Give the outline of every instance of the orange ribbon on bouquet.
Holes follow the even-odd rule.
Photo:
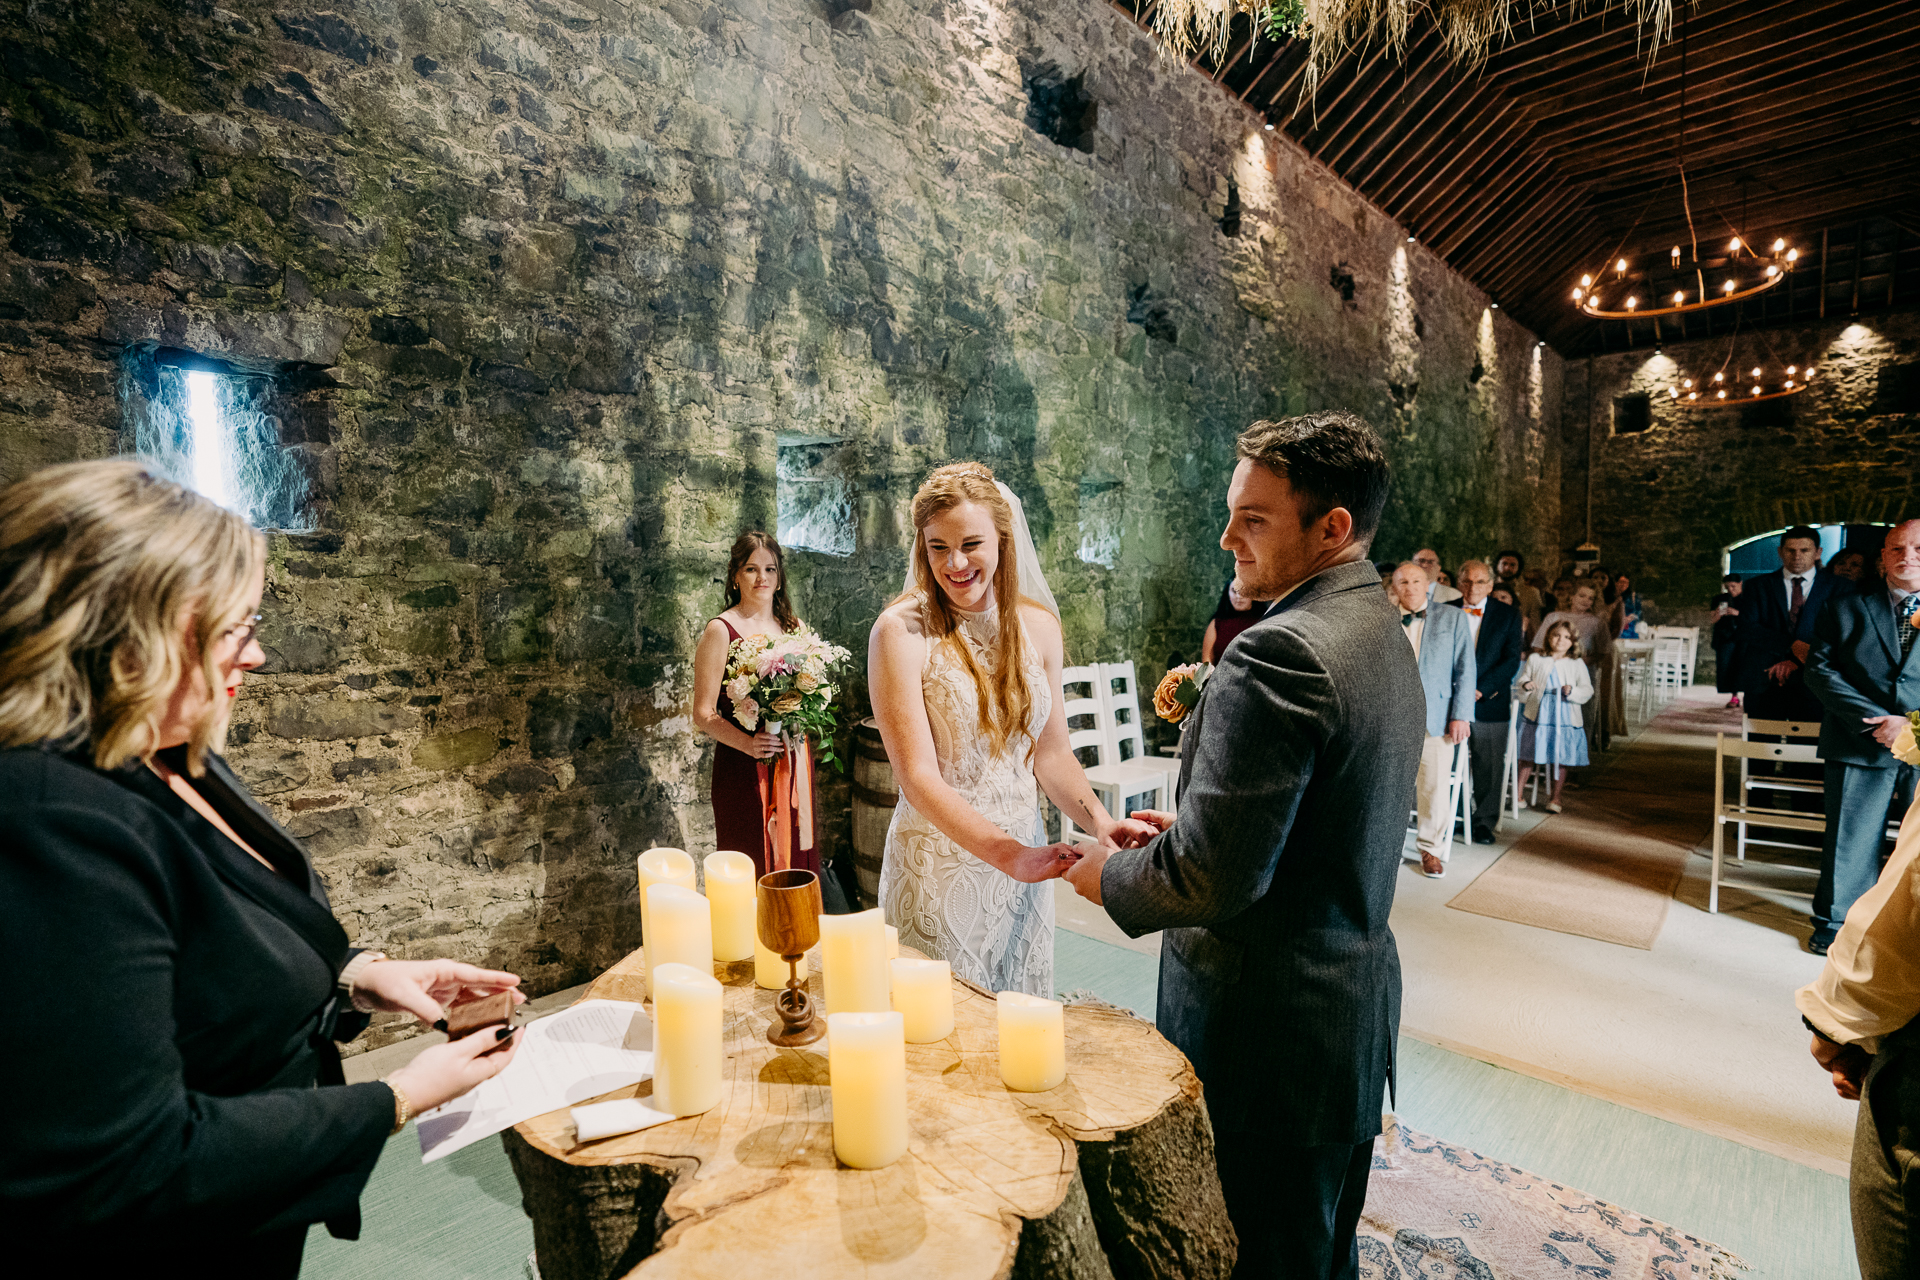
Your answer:
[[[813,766],[810,743],[804,735],[787,738],[785,752],[772,761],[760,761],[758,772],[765,836],[766,867],[769,871],[789,869],[793,862],[796,818],[798,826],[798,848],[802,850],[814,847]]]

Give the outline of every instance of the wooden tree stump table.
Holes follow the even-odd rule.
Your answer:
[[[955,1033],[942,1043],[907,1046],[910,1145],[906,1157],[880,1171],[841,1168],[834,1157],[825,1041],[797,1049],[778,1049],[765,1040],[774,995],[753,985],[751,962],[714,967],[725,986],[725,1084],[715,1109],[638,1132],[578,1145],[567,1110],[548,1112],[502,1135],[521,1186],[543,1280],[677,1277],[734,1280],[1021,1278],[1226,1280],[1237,1252],[1215,1169],[1212,1133],[1197,1079],[1185,1057],[1147,1023],[1110,1006],[1066,1008],[1068,1078],[1046,1094],[1011,1093],[999,1080],[995,997],[956,979]],[[645,1000],[644,957],[637,951],[596,980],[583,999]],[[649,1080],[604,1097],[651,1095]]]

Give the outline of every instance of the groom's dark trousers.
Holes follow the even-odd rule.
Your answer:
[[[1294,590],[1226,650],[1183,734],[1178,819],[1145,847],[1113,854],[1102,871],[1101,893],[1110,916],[1133,937],[1164,929],[1157,1017],[1160,1030],[1187,1054],[1204,1086],[1227,1207],[1240,1239],[1239,1277],[1329,1280],[1357,1275],[1356,1228],[1397,1037],[1401,985],[1397,950],[1388,922],[1425,730],[1425,698],[1413,653],[1371,563],[1361,561],[1332,568]]]

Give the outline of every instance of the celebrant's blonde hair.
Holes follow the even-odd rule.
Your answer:
[[[253,581],[265,562],[265,539],[239,515],[167,479],[143,460],[119,459],[71,463],[47,468],[0,491],[0,748],[53,743],[87,747],[96,766],[107,771],[152,754],[167,706],[196,655],[212,691],[222,677],[214,658],[219,638],[246,619]],[[188,770],[198,777],[207,750],[218,750],[225,730],[225,700],[215,697],[188,740]]]
[[[937,468],[916,493],[910,510],[915,530],[913,553],[913,583],[923,602],[923,620],[931,638],[950,644],[978,690],[978,725],[995,756],[1004,752],[1016,733],[1024,731],[1033,706],[1033,695],[1024,678],[1026,643],[1018,609],[1025,601],[1019,590],[1012,506],[1000,492],[991,469],[978,462],[959,462]],[[930,568],[924,528],[932,519],[967,502],[986,509],[996,529],[999,559],[992,581],[1000,619],[994,672],[988,677],[959,633],[960,616]]]

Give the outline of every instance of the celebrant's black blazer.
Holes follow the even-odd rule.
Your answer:
[[[1426,700],[1415,657],[1373,566],[1363,561],[1331,568],[1286,596],[1224,652],[1183,732],[1178,818],[1143,848],[1114,853],[1103,868],[1100,888],[1108,914],[1132,937],[1163,928],[1157,1025],[1194,1063],[1215,1129],[1255,1132],[1283,1145],[1359,1144],[1380,1133],[1381,1101],[1392,1072],[1401,990],[1400,965],[1388,921],[1426,728]]]
[[[304,852],[215,755],[195,785],[230,825],[279,869],[271,872],[206,821],[142,764],[107,774],[92,767],[84,754],[18,748],[0,752],[0,927],[13,1026],[0,1063],[0,1257],[41,1259],[52,1268],[18,1274],[90,1274],[123,1255],[145,1260],[143,1269],[186,1268],[224,1275],[262,1239],[304,1236],[307,1224],[325,1221],[340,1235],[357,1234],[359,1197],[393,1121],[394,1096],[383,1083],[342,1086],[332,1038],[359,1031],[364,1018],[337,1015],[336,977],[353,951]],[[184,772],[184,750],[164,758]]]

